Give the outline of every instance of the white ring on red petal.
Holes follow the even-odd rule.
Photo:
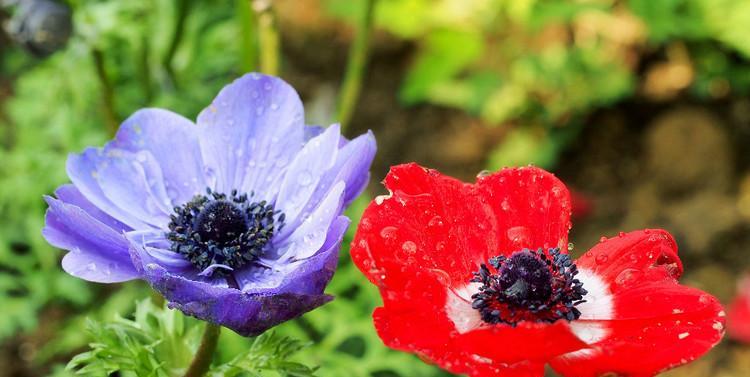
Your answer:
[[[478,293],[482,284],[477,282],[473,282],[458,288],[454,288],[448,287],[447,289],[445,310],[448,317],[453,323],[458,333],[463,334],[481,327],[485,324],[481,317],[480,312],[472,307],[472,295]]]
[[[592,271],[584,268],[581,268],[576,276],[583,284],[583,288],[588,291],[584,298],[587,301],[576,306],[576,308],[582,312],[578,320],[570,322],[569,326],[572,332],[582,341],[587,344],[591,345],[601,341],[610,335],[611,331],[606,324],[606,320],[612,319],[614,312],[613,297],[607,283]],[[579,358],[591,356],[595,351],[592,349],[583,349],[563,355],[567,358]]]
[[[585,297],[586,302],[576,306],[581,312],[580,318],[569,323],[572,332],[580,339],[587,344],[593,344],[599,342],[609,335],[610,331],[604,322],[598,321],[612,319],[614,313],[613,298],[607,283],[589,269],[579,269],[579,273],[576,277],[583,283],[583,287],[588,291]],[[479,292],[480,283],[470,283],[457,288],[447,288],[445,311],[448,317],[453,323],[458,333],[463,334],[481,327],[485,325],[479,312],[472,307],[472,295]],[[586,354],[591,350],[583,350],[567,354],[575,357],[577,353]]]

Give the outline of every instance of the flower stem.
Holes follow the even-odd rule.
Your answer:
[[[357,27],[357,33],[350,49],[348,61],[338,101],[337,112],[337,117],[343,133],[349,123],[358,99],[366,67],[373,22],[375,5],[378,0],[365,0],[365,10],[359,20]]]
[[[206,323],[206,325],[199,349],[197,351],[184,377],[202,377],[208,370],[212,361],[214,352],[215,352],[221,330],[221,326],[210,323]]]
[[[116,114],[114,102],[114,92],[113,87],[106,71],[103,51],[95,48],[91,50],[97,76],[100,82],[102,93],[102,101],[105,120],[109,132],[113,135],[116,133],[119,125],[119,121]]]
[[[259,50],[260,60],[260,71],[270,75],[278,75],[279,69],[279,60],[280,38],[276,25],[276,21],[272,6],[272,0],[252,0],[252,7],[255,14],[258,33],[260,52]]]
[[[255,37],[257,33],[257,26],[250,0],[238,0],[236,13],[239,22],[241,34],[240,38],[241,42],[240,67],[243,72],[248,72],[255,71],[257,66],[258,52],[258,42]]]
[[[177,89],[177,81],[173,64],[174,57],[183,38],[186,21],[189,14],[192,3],[192,0],[177,0],[177,14],[175,26],[173,32],[167,52],[163,59],[163,66],[172,85]]]

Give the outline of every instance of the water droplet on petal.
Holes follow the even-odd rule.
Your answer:
[[[417,247],[415,243],[411,241],[405,241],[402,245],[402,250],[408,254],[408,255],[412,255],[416,253],[417,249]]]
[[[600,254],[596,256],[595,260],[597,264],[605,264],[608,260],[608,256],[605,254]]]
[[[398,229],[396,227],[392,226],[388,226],[381,229],[380,235],[386,242],[387,243],[393,242],[396,238]]]
[[[435,216],[428,222],[428,226],[433,227],[442,227],[444,224],[442,218],[439,216]]]
[[[510,206],[509,202],[507,198],[504,198],[501,203],[501,209],[506,212],[510,210]]]
[[[615,279],[615,283],[619,285],[626,285],[637,280],[642,274],[642,272],[638,270],[630,268],[626,268],[618,274],[618,275]]]

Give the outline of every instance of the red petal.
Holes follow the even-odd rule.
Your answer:
[[[506,373],[515,370],[518,376],[542,374],[542,366],[546,358],[580,348],[582,344],[563,323],[555,326],[541,325],[514,329],[503,325],[493,329],[475,330],[460,334],[445,310],[449,289],[460,289],[468,283],[474,271],[490,257],[526,248],[567,246],[570,210],[569,194],[563,184],[552,175],[537,168],[507,169],[495,174],[479,178],[477,185],[467,184],[411,163],[393,167],[385,180],[390,196],[377,198],[364,212],[351,249],[353,260],[371,281],[379,286],[385,305],[374,314],[377,329],[384,342],[391,347],[419,354],[456,373],[471,373],[475,376],[495,375],[499,367]],[[502,344],[513,344],[513,347],[497,347]]]
[[[676,279],[682,273],[682,267],[673,238],[664,230],[646,230],[626,234],[604,241],[593,248],[577,261],[580,270],[593,273],[604,281],[612,297],[612,309],[608,316],[605,309],[600,314],[583,311],[581,320],[574,322],[576,326],[592,325],[607,332],[603,338],[591,345],[591,349],[559,357],[551,362],[554,369],[565,376],[583,377],[614,373],[632,376],[651,376],[659,372],[688,362],[704,354],[722,338],[724,326],[723,310],[717,299],[697,289],[679,285]]]
[[[464,284],[470,279],[489,250],[497,250],[497,245],[492,237],[488,237],[491,222],[472,185],[441,175],[437,171],[425,169],[416,164],[394,166],[384,181],[391,194],[388,198],[380,197],[370,204],[363,214],[353,246],[352,256],[363,272],[376,284],[389,284],[379,279],[386,271],[390,281],[404,270],[424,269],[441,271],[449,280]],[[356,247],[363,240],[369,244],[369,249]]]
[[[483,199],[494,215],[494,226],[491,232],[498,238],[499,250],[508,255],[523,248],[535,249],[540,248],[558,247],[567,252],[568,231],[571,227],[570,217],[571,213],[571,204],[569,192],[563,183],[550,173],[534,167],[504,169],[494,174],[478,178],[477,186]],[[496,250],[485,257],[498,256]]]
[[[750,343],[750,276],[745,276],[740,282],[737,296],[729,307],[728,318],[728,332],[731,337],[741,342]]]

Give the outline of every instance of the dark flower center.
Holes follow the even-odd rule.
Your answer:
[[[551,323],[561,319],[571,321],[579,318],[581,313],[575,306],[586,301],[582,298],[587,292],[575,275],[579,272],[568,255],[560,252],[557,248],[546,250],[540,249],[533,251],[526,249],[513,253],[510,257],[500,256],[489,259],[494,274],[486,264],[482,264],[471,281],[482,283],[478,293],[473,295],[472,307],[480,312],[483,320],[491,324],[504,323],[515,326],[522,321],[544,322]]]
[[[276,231],[280,230],[284,223],[284,215],[274,209],[273,205],[264,201],[256,202],[250,201],[247,194],[239,195],[234,190],[229,196],[213,192],[209,189],[206,195],[199,195],[180,207],[175,207],[166,237],[171,241],[171,250],[182,255],[198,269],[203,270],[212,265],[220,264],[236,269],[256,260],[262,255],[264,249]],[[214,272],[222,274],[227,271],[218,267]]]

